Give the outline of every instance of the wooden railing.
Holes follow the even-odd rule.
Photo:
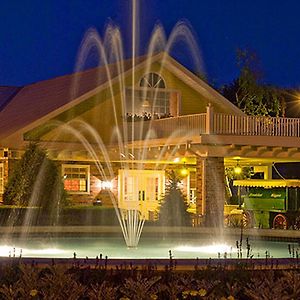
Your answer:
[[[232,115],[220,113],[214,113],[212,109],[208,108],[207,113],[180,116],[142,122],[128,123],[128,129],[130,133],[134,129],[134,140],[139,140],[147,138],[151,139],[156,138],[181,137],[185,137],[206,134],[229,135],[256,136],[270,136],[293,137],[300,137],[300,119],[296,118],[269,117],[238,115]],[[133,135],[129,134],[129,138]]]
[[[166,118],[154,120],[145,121],[129,122],[127,123],[128,133],[128,139],[131,140],[132,138],[132,130],[134,130],[134,140],[161,138],[178,137],[204,134],[206,131],[206,114],[205,113],[201,114],[187,115],[183,116]]]
[[[158,138],[173,136],[199,135],[206,133],[206,114],[204,113],[202,114],[198,114],[167,118],[164,119],[154,120],[151,125],[151,128],[155,131]]]
[[[300,137],[300,119],[296,118],[271,117],[249,116],[240,116],[217,113],[213,115],[213,132],[211,133],[217,134],[238,135],[257,136],[255,135],[264,136],[279,136]]]

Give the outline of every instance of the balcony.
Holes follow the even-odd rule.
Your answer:
[[[251,136],[287,137],[300,137],[300,118],[270,117],[253,116],[241,115],[232,115],[220,113],[214,113],[212,107],[208,107],[206,113],[187,115],[175,117],[153,120],[127,123],[128,133],[129,140],[137,141],[147,139],[167,139],[183,137],[185,138],[203,135],[219,135],[242,136]]]

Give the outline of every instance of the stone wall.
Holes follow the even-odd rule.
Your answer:
[[[224,220],[225,187],[224,178],[225,178],[224,169],[224,159],[217,157],[209,157],[201,159],[198,157],[196,166],[197,178],[197,203],[196,207],[198,215],[203,215],[205,226],[211,226],[216,227],[223,226]]]
[[[224,177],[225,179],[224,159],[219,157],[208,157],[203,161],[204,165],[205,189],[205,225],[210,226],[218,227],[223,226],[224,222],[224,215],[225,193],[225,186]]]
[[[202,215],[204,214],[203,197],[204,199],[203,186],[203,160],[197,158],[196,165],[196,190],[197,194],[196,207],[196,211],[197,215]]]

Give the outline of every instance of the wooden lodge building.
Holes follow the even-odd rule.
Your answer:
[[[184,170],[182,186],[191,208],[208,222],[222,219],[225,200],[225,187],[224,174],[225,166],[252,166],[256,172],[263,172],[265,181],[271,179],[271,167],[274,162],[291,162],[300,160],[300,119],[247,116],[210,86],[165,53],[161,53],[149,58],[137,58],[133,66],[132,60],[122,62],[122,69],[118,63],[35,83],[21,87],[0,87],[0,199],[14,162],[20,158],[27,144],[31,141],[36,141],[47,150],[49,157],[59,164],[66,189],[69,193],[73,203],[92,204],[109,187],[120,207],[138,207],[149,219],[154,216],[160,199],[164,192],[166,180],[166,170]],[[105,198],[102,205],[112,205]]]

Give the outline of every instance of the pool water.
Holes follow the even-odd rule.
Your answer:
[[[170,250],[174,259],[187,258],[222,258],[226,256],[228,258],[238,258],[237,242],[235,240],[217,241],[201,238],[168,238],[142,237],[137,248],[127,248],[122,237],[93,236],[93,237],[84,236],[84,237],[51,237],[46,238],[40,237],[29,237],[25,239],[17,239],[9,241],[2,241],[0,244],[0,256],[4,257],[13,256],[34,257],[57,258],[72,258],[76,252],[76,257],[81,258],[87,257],[92,258],[102,255],[103,257],[107,256],[110,258],[169,258]],[[265,258],[267,253],[268,257],[283,258],[295,256],[300,252],[300,248],[298,244],[294,243],[260,240],[249,240],[250,250],[248,254],[254,258]],[[247,257],[247,242],[243,240],[242,247],[243,258]]]

